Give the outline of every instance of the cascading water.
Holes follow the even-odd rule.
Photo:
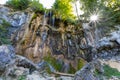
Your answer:
[[[95,44],[96,46],[100,38],[100,34],[96,25],[96,24],[95,22],[93,27],[95,27],[95,32],[94,30],[95,36]]]
[[[42,23],[43,27],[44,27],[46,23],[46,19],[45,21],[46,17],[46,11],[44,12],[43,21],[43,25]]]
[[[53,15],[52,20],[52,25],[54,28],[55,21],[55,17]]]
[[[48,33],[46,32],[48,32],[48,28],[46,26],[47,22],[46,15],[46,10],[44,13],[42,26],[40,28],[40,32],[41,40],[42,40],[40,45],[39,46],[39,50],[41,54],[41,57],[43,57],[43,51],[45,43],[45,42],[47,38]]]
[[[37,37],[37,38],[34,49],[33,56],[34,58],[39,56],[37,54],[40,42],[39,37]]]
[[[86,40],[88,45],[93,46],[91,47],[95,47],[95,38],[94,33],[88,23],[83,23],[83,27],[85,35]]]
[[[49,12],[49,24],[54,27],[55,22],[55,18],[51,10]]]
[[[50,9],[49,13],[49,17],[50,19],[49,24],[52,25],[52,11]]]
[[[83,23],[83,27],[85,35],[85,39],[86,39],[88,45],[93,47],[96,48],[96,46],[98,43],[98,42],[100,39],[101,38],[105,35],[101,34],[101,30],[104,30],[100,28],[99,27],[99,31],[97,26],[96,23],[92,23],[92,25],[89,24],[91,23]]]

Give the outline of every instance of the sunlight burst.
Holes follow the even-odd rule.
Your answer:
[[[98,20],[98,15],[94,15],[96,14],[92,15],[90,18],[90,21],[94,22]]]

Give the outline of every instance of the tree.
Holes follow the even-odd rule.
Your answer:
[[[113,25],[113,24],[118,22],[119,19],[120,21],[120,5],[119,7],[120,3],[120,0],[80,0],[80,4],[82,4],[81,10],[82,9],[84,12],[84,18],[87,20],[89,18],[91,14],[99,14],[100,17],[102,22],[105,23],[103,22],[107,22],[112,25]]]
[[[53,10],[54,12],[56,17],[61,18],[64,20],[71,18],[71,19],[74,18],[72,7],[71,0],[56,0],[53,6]]]

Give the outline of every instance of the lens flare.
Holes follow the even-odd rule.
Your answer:
[[[91,15],[90,20],[91,21],[95,22],[96,21],[98,20],[98,15]]]

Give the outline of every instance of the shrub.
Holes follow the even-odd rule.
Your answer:
[[[44,9],[42,4],[38,2],[40,1],[38,0],[33,0],[29,6],[31,7],[33,11],[38,12],[45,10]]]
[[[45,10],[43,9],[43,5],[39,3],[39,0],[8,0],[6,4],[16,10],[24,10],[28,8],[28,7],[32,8],[33,11],[38,12]]]
[[[3,44],[9,44],[10,42],[7,36],[8,29],[7,31],[7,29],[10,25],[8,22],[3,19],[1,19],[2,23],[0,25],[0,45]]]
[[[29,5],[31,2],[31,0],[9,0],[5,3],[8,5],[13,8],[17,10],[23,10],[29,7]]]
[[[49,55],[47,56],[45,56],[44,59],[45,61],[52,65],[55,69],[55,70],[60,71],[61,71],[62,65],[63,64],[57,63],[57,60],[53,57]],[[48,72],[49,72],[49,71],[48,70]]]

